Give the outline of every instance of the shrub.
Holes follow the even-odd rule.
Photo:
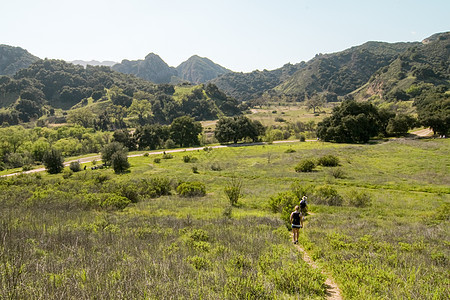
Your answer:
[[[341,206],[343,202],[343,198],[338,193],[335,189],[327,185],[317,187],[316,188],[313,194],[313,202],[316,204],[320,204],[332,206]]]
[[[271,197],[269,201],[269,206],[272,211],[277,213],[281,213],[281,219],[284,221],[285,225],[289,227],[290,221],[290,215],[296,205],[298,205],[299,201],[298,197],[291,191],[286,191],[288,192],[283,192],[279,193],[275,196]]]
[[[174,156],[170,153],[165,153],[164,151],[163,156],[162,158],[165,159],[172,159],[173,157]]]
[[[205,230],[201,229],[193,229],[187,233],[187,236],[194,241],[198,241],[196,242],[202,241],[206,242],[209,241],[209,237],[207,232]]]
[[[43,159],[43,163],[46,168],[47,172],[51,174],[56,174],[61,172],[64,168],[64,167],[63,163],[64,159],[61,154],[58,150],[52,148],[44,154]]]
[[[127,153],[123,151],[116,151],[111,157],[111,164],[116,174],[123,173],[129,169],[130,165],[128,161]]]
[[[192,169],[193,173],[198,174],[199,172],[198,171],[198,167],[197,166],[193,166]]]
[[[177,145],[176,144],[173,140],[169,138],[168,141],[167,139],[164,145],[165,148],[168,149],[176,148]]]
[[[22,167],[22,171],[29,171],[33,169],[33,166],[29,164],[27,164]]]
[[[339,165],[339,159],[336,157],[332,155],[325,155],[327,156],[323,156],[318,159],[318,165],[320,165],[326,167],[335,167]]]
[[[306,139],[305,135],[301,134],[303,135],[300,135],[300,142],[305,142],[306,140]]]
[[[112,142],[104,146],[101,152],[101,156],[103,161],[106,165],[111,165],[112,163],[112,157],[115,153],[120,151],[125,153],[128,151],[121,143],[117,142]]]
[[[337,179],[341,179],[345,178],[345,172],[340,168],[335,168],[330,171],[330,175]]]
[[[210,167],[212,169],[210,170],[217,171],[221,171],[222,169],[219,163],[215,162],[213,162]]]
[[[314,170],[315,166],[315,164],[313,160],[309,159],[305,159],[301,161],[300,161],[294,168],[296,172],[311,172]]]
[[[350,206],[361,207],[366,207],[371,205],[372,200],[369,194],[366,193],[362,191],[358,192],[359,191],[351,191],[353,192],[349,193],[349,200],[348,198],[349,204]]]
[[[234,177],[233,177],[224,189],[224,191],[231,205],[234,206],[236,205],[239,199],[242,195],[242,180],[238,178]]]
[[[183,162],[188,163],[191,161],[191,156],[186,155],[184,156],[183,157]]]
[[[133,203],[137,203],[139,199],[139,195],[138,186],[137,188],[136,184],[130,183],[128,184],[124,184],[119,186],[117,192],[117,194],[128,199]]]
[[[155,163],[160,163],[161,162],[161,158],[156,158],[152,161]]]
[[[168,178],[160,177],[152,177],[154,178],[147,179],[143,179],[139,184],[139,190],[141,195],[145,195],[149,196],[153,198],[158,197],[165,195],[170,195],[172,189],[172,185],[170,180]]]
[[[209,268],[210,264],[209,260],[203,257],[198,256],[194,256],[186,259],[187,262],[191,265],[197,270],[205,270]]]
[[[94,177],[94,181],[97,183],[101,184],[105,182],[111,178],[106,174],[98,174]]]
[[[272,196],[269,200],[269,206],[273,213],[278,213],[282,212],[284,207],[286,207],[293,208],[298,202],[298,198],[293,192],[289,191],[287,192],[281,192],[276,195],[277,196]]]
[[[144,153],[143,155],[144,157],[148,157],[149,155],[149,153]]]
[[[103,208],[112,209],[124,209],[130,202],[130,200],[128,198],[114,194],[111,194],[113,195],[109,195],[101,204],[102,209]]]
[[[62,175],[64,179],[68,179],[73,175],[73,171],[69,169],[64,169],[62,173],[63,173]]]
[[[184,182],[177,187],[177,192],[180,196],[185,197],[201,197],[206,195],[206,189],[204,184],[200,182]]]
[[[287,148],[289,149],[285,150],[285,153],[294,153],[297,151],[291,148]]]
[[[224,218],[231,219],[232,217],[232,207],[231,205],[226,207],[225,207],[223,211],[222,210],[222,215]]]
[[[80,161],[74,161],[72,162],[71,162],[69,166],[70,170],[74,171],[72,172],[77,172],[81,171],[81,166],[79,162]]]

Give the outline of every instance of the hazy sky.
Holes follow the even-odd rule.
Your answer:
[[[289,0],[160,0],[1,0],[0,43],[20,47],[41,58],[55,58],[67,60],[110,60],[119,62],[123,59],[142,59],[150,52],[156,53],[171,66],[176,66],[195,54],[209,58],[215,62],[234,71],[251,71],[257,69],[275,69],[289,62],[294,63],[311,59],[315,54],[336,52],[369,41],[397,42],[402,41],[420,41],[434,33],[450,31],[450,0],[444,0]]]

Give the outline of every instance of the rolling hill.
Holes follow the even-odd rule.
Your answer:
[[[422,91],[437,86],[450,87],[450,32],[446,33],[436,34],[426,39],[405,51],[387,66],[383,67],[373,74],[368,82],[358,90],[353,93],[354,97],[358,99],[367,99],[371,97],[377,97],[386,101],[408,100],[421,94]]]
[[[186,61],[182,63],[176,68],[178,75],[181,79],[195,84],[204,83],[213,79],[221,75],[231,72],[231,71],[215,63],[207,58],[201,57],[197,55],[193,55]]]
[[[176,69],[167,65],[159,56],[153,53],[151,53],[146,56],[144,60],[135,60],[137,61],[124,60],[120,63],[113,66],[112,67],[113,70],[123,73],[136,75],[138,77],[158,84],[163,83],[170,83],[173,77],[177,75]]]
[[[0,47],[0,75],[13,75],[19,70],[27,67],[39,59],[39,58],[31,54],[26,50],[19,47],[15,47],[1,44]]]
[[[353,91],[366,83],[373,74],[381,68],[390,64],[397,56],[418,43],[398,43],[369,42],[340,52],[329,54],[320,54],[308,62],[305,67],[298,71],[285,81],[273,89],[279,94],[283,94],[296,97],[303,101],[304,94],[308,95],[325,92],[334,93],[341,97]]]

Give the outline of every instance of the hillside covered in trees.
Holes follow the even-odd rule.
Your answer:
[[[23,68],[27,68],[31,64],[39,59],[39,58],[31,54],[26,50],[19,47],[16,47],[0,44],[0,75],[13,75],[19,70]]]
[[[16,124],[45,116],[49,122],[64,121],[79,110],[84,109],[87,114],[94,114],[98,123],[105,124],[100,127],[109,128],[125,127],[123,119],[135,118],[137,123],[150,122],[167,124],[177,117],[187,115],[197,120],[214,119],[220,116],[232,116],[240,113],[237,102],[220,91],[213,84],[196,86],[186,85],[178,87],[166,84],[158,85],[134,76],[112,71],[109,67],[93,66],[84,67],[67,63],[61,60],[46,60],[38,61],[27,68],[21,70],[12,77],[8,76],[0,77],[0,123],[11,124]]]
[[[262,99],[273,99],[270,101],[304,101],[315,95],[319,95],[327,101],[336,101],[348,95],[361,99],[366,99],[377,94],[382,100],[402,99],[402,94],[415,82],[429,83],[434,86],[443,85],[448,87],[449,65],[449,32],[436,34],[422,42],[398,43],[370,42],[335,53],[327,54],[317,54],[312,60],[294,65],[287,64],[281,68],[271,71],[255,71],[248,73],[229,73],[221,76],[211,81],[226,93],[241,101],[251,101],[256,104]]]

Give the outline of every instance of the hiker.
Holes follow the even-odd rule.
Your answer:
[[[307,196],[303,196],[301,201],[300,202],[300,207],[302,215],[305,216],[307,215],[307,203],[306,199],[307,201]]]
[[[299,211],[300,207],[298,205],[296,206],[295,207],[295,211],[292,212],[290,216],[290,220],[292,228],[293,234],[293,240],[294,244],[298,244],[299,229],[303,227],[303,217],[301,212]]]

